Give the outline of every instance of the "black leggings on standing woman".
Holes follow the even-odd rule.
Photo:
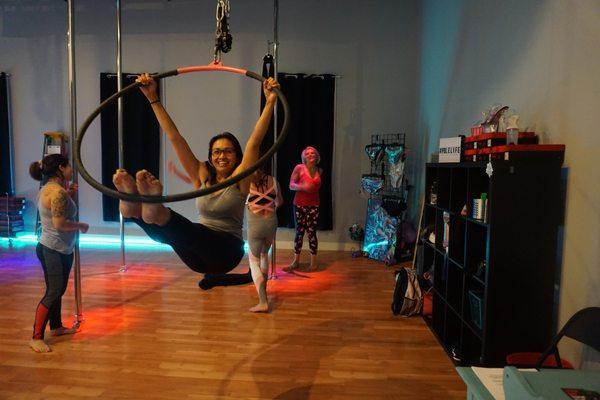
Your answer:
[[[33,339],[44,340],[44,333],[48,320],[50,323],[50,329],[54,330],[63,326],[61,317],[62,297],[66,291],[70,272],[73,261],[73,254],[63,254],[38,243],[36,250],[36,254],[43,268],[46,290],[44,296],[38,305],[34,325]]]
[[[317,254],[318,242],[316,234],[319,211],[319,206],[295,206],[295,217],[296,231],[294,248],[296,254],[300,254],[302,248],[304,232],[308,235],[310,254]]]

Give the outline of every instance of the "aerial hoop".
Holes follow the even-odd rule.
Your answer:
[[[105,186],[93,178],[86,169],[81,159],[81,147],[83,138],[88,128],[101,111],[121,97],[142,85],[137,82],[124,88],[101,103],[97,109],[93,111],[83,124],[78,133],[75,143],[74,161],[81,176],[95,189],[108,196],[122,200],[133,202],[156,203],[166,203],[186,200],[207,195],[232,185],[249,176],[271,158],[281,146],[287,135],[290,118],[290,113],[287,101],[281,90],[277,88],[273,89],[282,105],[284,110],[285,116],[281,132],[271,148],[250,167],[226,180],[209,187],[179,194],[159,196],[153,196],[123,193]],[[224,66],[220,63],[213,63],[208,65],[192,66],[183,67],[151,76],[156,80],[176,75],[195,72],[216,71],[233,73],[246,76],[262,83],[266,78],[253,72],[238,68]]]

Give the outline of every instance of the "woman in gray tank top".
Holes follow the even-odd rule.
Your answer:
[[[170,245],[186,265],[193,270],[200,273],[226,273],[237,266],[244,254],[242,232],[245,200],[249,190],[250,178],[246,178],[227,188],[196,200],[199,216],[199,223],[194,223],[172,210],[160,204],[120,202],[120,210],[123,216],[130,219],[141,227],[152,239]],[[136,80],[142,84],[140,88],[148,100],[162,129],[166,134],[185,171],[195,188],[208,187],[228,179],[251,166],[258,160],[260,145],[267,131],[277,97],[273,89],[279,85],[271,78],[263,83],[263,89],[267,102],[246,145],[244,154],[237,139],[231,133],[225,132],[214,137],[209,141],[208,161],[203,162],[197,158],[161,103],[157,91],[157,83],[147,74],[143,74]],[[145,195],[162,195],[162,183],[146,170],[137,171],[135,179],[124,170],[120,169],[113,175],[113,182],[119,191],[127,193],[137,193]]]
[[[269,307],[267,292],[269,258],[268,254],[275,237],[278,223],[276,210],[283,202],[280,189],[278,183],[274,177],[270,176],[261,168],[254,173],[252,182],[246,204],[248,209],[248,226],[249,262],[252,276],[257,292],[259,300],[258,304],[250,308],[250,312],[269,312]]]
[[[67,158],[59,154],[47,155],[41,162],[35,162],[30,165],[30,175],[35,179],[45,183],[39,192],[38,205],[42,231],[36,250],[36,254],[43,268],[46,286],[45,294],[36,309],[32,338],[29,344],[32,349],[37,352],[48,352],[52,350],[44,341],[44,334],[47,323],[50,322],[51,333],[55,336],[75,333],[75,328],[67,328],[62,325],[61,314],[62,297],[66,290],[73,259],[73,250],[75,243],[77,231],[88,232],[88,223],[76,222],[77,208],[71,197],[77,189],[76,185],[71,185],[68,191],[64,188],[71,179],[72,170]]]

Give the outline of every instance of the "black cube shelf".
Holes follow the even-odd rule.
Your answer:
[[[426,165],[426,194],[421,228],[435,233],[434,244],[428,235],[420,240],[423,250],[419,265],[420,272],[431,271],[434,278],[433,289],[433,312],[425,320],[450,357],[459,365],[503,366],[507,354],[523,351],[542,351],[549,345],[553,332],[554,287],[558,266],[558,236],[563,208],[560,189],[562,159],[538,161],[493,161],[489,163],[432,163]],[[472,218],[472,200],[480,197],[483,192],[488,196],[486,219]],[[436,197],[435,204],[431,204],[430,192],[433,185]],[[445,244],[444,237],[445,225],[449,227]]]

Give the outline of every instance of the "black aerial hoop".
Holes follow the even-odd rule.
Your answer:
[[[236,183],[252,174],[273,156],[285,141],[289,127],[290,115],[288,102],[280,89],[276,88],[274,90],[284,110],[285,116],[282,129],[275,143],[256,163],[245,170],[226,180],[209,187],[179,194],[155,196],[123,193],[105,186],[93,178],[86,169],[81,159],[81,147],[83,138],[88,128],[101,111],[119,98],[139,87],[140,83],[136,82],[126,87],[111,96],[99,105],[85,121],[80,129],[76,138],[74,160],[79,173],[93,188],[108,196],[122,200],[133,202],[156,203],[166,203],[186,200],[207,195]],[[262,83],[265,79],[261,75],[242,69],[224,66],[219,62],[206,65],[182,67],[177,69],[158,74],[152,76],[155,80],[186,73],[208,71],[217,71],[234,73],[247,76]]]

